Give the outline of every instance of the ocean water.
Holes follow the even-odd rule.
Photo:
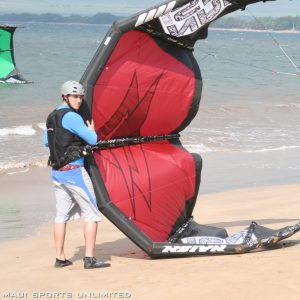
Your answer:
[[[300,183],[300,173],[300,76],[294,76],[296,70],[267,33],[255,32],[222,31],[214,30],[209,33],[208,39],[198,42],[195,47],[195,56],[200,66],[203,78],[203,93],[199,112],[188,128],[182,134],[182,142],[189,151],[199,153],[203,158],[204,164],[201,189],[202,193],[219,191],[230,188],[289,183]],[[62,82],[70,79],[79,80],[89,62],[107,31],[111,25],[53,24],[28,23],[16,31],[14,42],[16,62],[23,76],[35,83],[26,85],[0,84],[0,174],[26,170],[31,166],[46,166],[48,151],[42,144],[42,137],[47,115],[60,101],[59,90]],[[300,34],[274,33],[272,35],[289,55],[295,64],[300,68]]]
[[[188,128],[182,133],[184,145],[190,150],[199,153],[250,153],[281,152],[300,149],[299,119],[300,109],[299,87],[300,76],[293,76],[296,72],[293,66],[276,45],[272,38],[275,38],[289,55],[295,64],[300,67],[300,34],[273,33],[271,37],[267,33],[218,31],[210,31],[208,39],[196,43],[194,54],[200,66],[204,82],[203,93],[199,113]],[[13,167],[21,168],[33,165],[45,165],[48,153],[42,144],[42,135],[45,128],[45,120],[50,110],[60,102],[59,88],[62,82],[70,79],[79,80],[85,69],[108,29],[110,25],[46,24],[29,23],[17,30],[14,38],[16,62],[24,77],[34,81],[34,84],[22,85],[0,84],[1,111],[0,116],[0,173],[5,172]]]
[[[300,147],[300,136],[298,131],[300,106],[299,91],[300,76],[279,74],[275,72],[295,73],[294,68],[273,41],[267,33],[245,32],[211,31],[207,40],[196,43],[195,56],[199,63],[202,73],[204,84],[201,107],[198,115],[183,135],[185,144],[195,152],[208,152],[240,151],[247,152],[284,151]],[[0,172],[15,167],[44,164],[48,152],[41,146],[41,135],[45,125],[45,119],[50,110],[60,102],[59,88],[62,82],[71,78],[78,81],[108,29],[110,25],[39,24],[30,23],[16,31],[14,43],[17,64],[24,77],[34,81],[34,84],[24,85],[0,84],[0,101],[1,105],[0,122]],[[272,34],[299,67],[300,65],[300,34],[278,34]]]

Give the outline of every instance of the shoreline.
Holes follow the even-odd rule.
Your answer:
[[[32,293],[49,292],[47,299],[56,299],[53,293],[60,292],[69,293],[71,299],[78,299],[78,293],[83,292],[97,295],[101,292],[130,292],[129,299],[144,300],[162,299],[183,300],[188,290],[189,299],[199,299],[199,291],[204,298],[217,300],[224,299],[224,292],[229,293],[232,300],[246,299],[283,299],[296,300],[300,291],[298,281],[300,270],[295,262],[300,259],[300,237],[299,233],[279,244],[277,248],[271,251],[256,251],[245,254],[220,256],[208,256],[167,259],[151,259],[117,229],[114,225],[105,218],[100,224],[96,247],[96,257],[112,262],[111,268],[94,270],[84,270],[82,260],[84,253],[84,246],[81,221],[69,222],[66,241],[66,255],[74,264],[62,269],[54,269],[54,249],[51,223],[43,224],[35,236],[2,243],[0,261],[1,266],[0,275],[1,282],[0,299],[3,293],[24,292],[30,300]],[[251,220],[255,220],[261,225],[275,229],[296,223],[299,218],[300,205],[299,200],[300,184],[293,185],[265,187],[250,189],[240,189],[219,193],[200,196],[194,211],[195,221],[212,226],[225,227],[230,234],[248,226]],[[248,287],[255,285],[255,289]]]
[[[290,165],[297,160],[299,149],[293,149],[288,151],[280,152],[280,154],[271,152],[264,153],[218,153],[210,152],[201,154],[203,162],[202,178],[198,195],[199,199],[196,205],[200,205],[202,198],[208,196],[224,192],[229,192],[234,190],[263,188],[264,187],[283,187],[287,185],[292,185],[300,183],[299,170],[300,167],[296,164]],[[10,240],[26,236],[31,236],[42,225],[53,219],[55,212],[55,202],[54,191],[51,180],[51,168],[46,167],[26,165],[25,167],[6,170],[0,176],[0,185],[1,187],[0,198],[2,205],[2,214],[0,210],[0,243],[6,240]],[[39,214],[35,214],[35,208],[39,208]],[[280,159],[281,163],[274,163]]]
[[[224,28],[210,27],[209,30],[216,31],[223,31],[240,32],[250,32],[267,33],[281,33],[296,34],[300,34],[300,30],[290,30],[292,29],[284,30],[273,30],[269,29],[263,30],[262,29],[258,30],[254,29],[238,28]]]
[[[55,213],[55,198],[51,178],[51,171],[49,167],[29,166],[19,169],[10,169],[9,172],[0,174],[0,184],[1,188],[0,197],[2,204],[2,217],[0,223],[0,244],[16,240],[23,238],[35,236],[41,228],[53,220]],[[224,161],[223,157],[216,158],[214,155],[207,154],[204,160],[208,166],[208,170],[204,170],[205,173],[201,183],[196,206],[201,206],[201,199],[207,197],[215,196],[224,193],[229,193],[237,191],[244,193],[258,189],[262,189],[283,188],[287,186],[297,186],[298,181],[297,177],[290,181],[286,180],[265,179],[260,182],[250,180],[252,175],[246,177],[239,182],[235,181],[235,177],[240,175],[231,173],[231,179],[223,182],[219,182],[227,173],[234,172],[235,167],[231,170],[232,158],[228,157],[229,166],[224,166],[220,169],[215,169],[218,165],[218,161]],[[217,159],[216,163],[210,166],[211,161]],[[36,214],[36,206],[39,210],[39,215]],[[214,181],[210,180],[213,176]]]
[[[15,26],[22,27],[22,24],[40,24],[61,25],[73,25],[92,26],[104,26],[108,27],[113,25],[113,23],[94,23],[72,22],[58,22],[52,21],[54,22],[32,21],[15,21],[15,23],[8,24],[11,26]],[[254,32],[281,33],[289,33],[300,34],[300,30],[292,29],[280,30],[266,29],[262,29],[240,28],[231,28],[213,27],[209,27],[209,30],[217,31],[248,32]],[[2,20],[3,24],[11,22],[11,21]]]

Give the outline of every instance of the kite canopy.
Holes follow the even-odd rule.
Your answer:
[[[198,111],[201,96],[202,84],[200,69],[193,55],[193,47],[196,41],[207,36],[207,29],[211,21],[243,7],[248,4],[261,1],[241,0],[237,1],[215,0],[178,0],[167,2],[139,13],[133,17],[115,22],[109,31],[86,70],[81,80],[86,88],[86,99],[88,111],[94,121],[99,140],[122,138],[176,134],[188,126]],[[200,181],[202,164],[201,157],[185,150],[178,139],[150,142],[141,144],[95,151],[88,161],[88,166],[94,186],[99,208],[106,217],[111,221],[135,243],[152,257],[188,255],[197,255],[205,253],[241,253],[257,247],[262,242],[254,242],[251,237],[258,227],[254,225],[250,226],[242,237],[244,242],[236,244],[232,239],[224,241],[227,237],[225,230],[196,224],[191,218],[197,197]],[[189,241],[183,246],[181,238],[204,234],[220,238],[224,244],[220,247],[215,240],[210,241],[210,245],[198,243],[189,245]],[[260,234],[265,238],[267,234]]]
[[[23,78],[20,74],[16,66],[14,55],[13,40],[13,36],[15,31],[17,27],[16,26],[0,25],[0,83],[28,83],[32,82]]]

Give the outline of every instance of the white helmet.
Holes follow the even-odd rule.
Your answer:
[[[67,81],[62,85],[61,90],[62,95],[80,95],[84,96],[85,92],[84,88],[79,82],[75,81]]]

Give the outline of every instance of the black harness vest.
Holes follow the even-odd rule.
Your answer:
[[[62,119],[65,114],[69,112],[75,112],[70,108],[61,109],[55,110],[48,116],[46,123],[48,139],[48,143],[50,151],[50,155],[49,159],[48,164],[55,169],[61,168],[76,159],[81,158],[82,154],[81,148],[86,144],[80,137],[74,134],[62,126]]]

